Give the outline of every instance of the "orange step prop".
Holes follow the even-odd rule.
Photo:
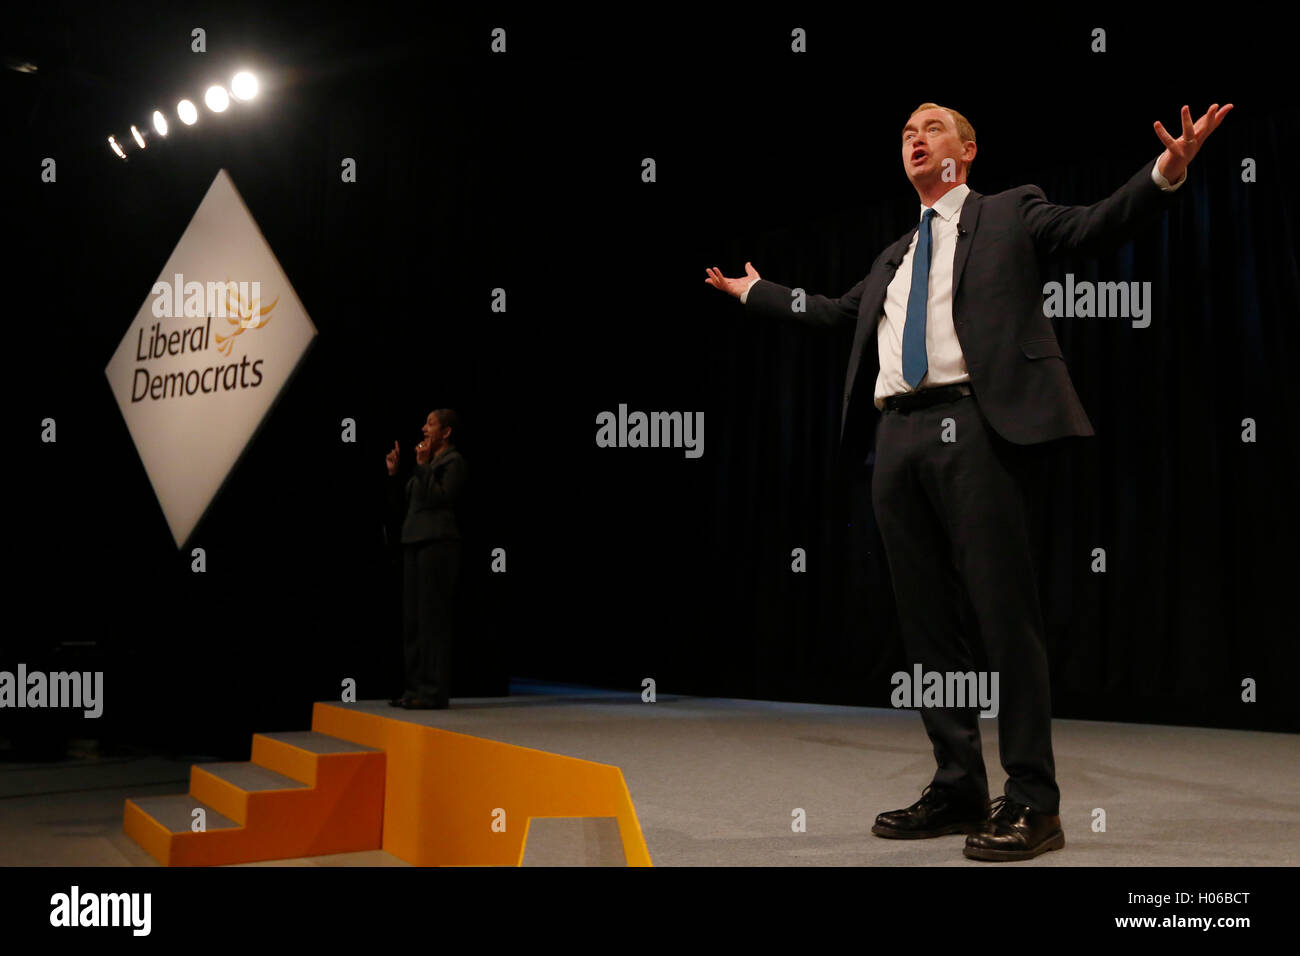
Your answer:
[[[569,757],[381,716],[355,709],[317,701],[313,710],[312,730],[383,750],[387,754],[383,849],[414,865],[521,865],[529,817],[616,817],[628,866],[653,866],[622,771],[616,766]]]

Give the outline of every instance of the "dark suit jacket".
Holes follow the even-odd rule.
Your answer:
[[[466,463],[460,452],[453,447],[441,453],[430,462],[416,466],[412,475],[403,483],[400,475],[388,476],[388,493],[390,513],[405,511],[400,538],[402,544],[433,540],[459,540],[461,536],[456,516],[455,507],[463,491],[466,478]]]
[[[1066,436],[1089,436],[1095,434],[1070,379],[1050,318],[1044,315],[1039,259],[1067,252],[1096,252],[1127,240],[1139,224],[1166,209],[1177,192],[1164,192],[1151,179],[1154,158],[1112,195],[1088,207],[1050,204],[1039,186],[1026,185],[987,197],[971,189],[962,207],[953,265],[953,321],[973,388],[983,414],[1002,437],[1016,444],[1035,444]],[[873,401],[879,362],[876,334],[887,289],[916,232],[916,225],[877,256],[866,277],[840,298],[808,295],[805,312],[792,312],[791,289],[768,280],[755,281],[747,296],[746,309],[758,315],[793,318],[828,326],[857,323],[846,375],[841,424],[841,453],[847,466],[860,465],[870,448],[878,413]]]

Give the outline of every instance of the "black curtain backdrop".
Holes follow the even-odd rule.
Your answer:
[[[1098,436],[1055,449],[1039,547],[1056,716],[1300,730],[1295,693],[1296,396],[1291,375],[1300,311],[1296,190],[1289,160],[1300,148],[1300,115],[1276,80],[1271,38],[1246,26],[1100,24],[1078,18],[1018,27],[996,23],[868,35],[835,19],[706,23],[666,18],[628,28],[593,22],[438,22],[371,7],[346,17],[219,7],[70,15],[54,6],[15,26],[9,52],[39,61],[38,74],[5,73],[1,89],[13,140],[5,158],[11,363],[2,381],[12,437],[9,607],[0,667],[106,671],[105,737],[183,752],[246,754],[250,731],[307,727],[312,700],[335,698],[352,677],[362,698],[390,697],[400,680],[396,554],[383,543],[382,456],[399,439],[409,460],[428,410],[456,407],[470,476],[455,694],[503,694],[510,675],[677,693],[888,706],[891,673],[904,667],[885,560],[869,507],[869,468],[842,475],[835,458],[848,336],[757,320],[703,281],[706,265],[738,276],[748,258],[766,278],[835,296],[853,287],[882,248],[913,225],[920,206],[900,167],[898,132],[915,105],[931,99],[964,112],[980,143],[969,184],[985,195],[1032,181],[1055,203],[1093,204],[1161,151],[1152,120],[1176,132],[1180,105],[1237,104],[1198,157],[1172,211],[1113,252],[1047,263],[1043,278],[1151,282],[1155,307],[1149,329],[1114,319],[1057,319],[1068,367]],[[196,533],[207,573],[176,548],[103,374],[105,366],[219,168],[228,170],[321,334]],[[121,163],[104,142],[246,63],[263,71],[261,99],[183,130]],[[705,412],[704,453],[595,447],[597,414],[631,410]],[[51,732],[50,715],[8,713],[12,737]],[[792,26],[808,30],[808,54],[789,52]],[[192,27],[208,29],[208,54],[189,52]],[[507,28],[507,55],[488,51],[492,27]],[[1108,52],[1088,52],[1093,27],[1107,28]],[[58,183],[40,182],[42,158],[57,159]],[[1259,681],[1259,703],[1241,703],[1243,679]],[[58,443],[38,441],[43,419],[57,420]],[[357,159],[357,183],[339,181],[344,157]],[[790,572],[794,547],[807,550],[807,573]],[[1258,442],[1241,442],[1242,418],[1257,421]],[[1106,549],[1107,573],[1090,571],[1094,547]],[[507,573],[490,572],[494,548],[506,549]],[[345,417],[357,421],[358,442],[340,441]],[[490,310],[496,287],[506,289],[507,312]],[[644,158],[655,159],[657,182],[641,181]],[[1241,182],[1246,158],[1257,163],[1258,182]],[[61,731],[86,736],[86,722],[67,719]]]

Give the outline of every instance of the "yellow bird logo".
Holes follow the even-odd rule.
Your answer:
[[[216,334],[218,350],[229,356],[235,339],[249,329],[261,328],[269,323],[268,315],[278,302],[278,297],[269,305],[263,307],[258,300],[245,302],[237,284],[227,278],[227,314],[226,319],[235,329],[230,335]]]

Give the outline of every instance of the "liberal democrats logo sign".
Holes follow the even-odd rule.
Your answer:
[[[225,170],[217,176],[106,368],[107,378],[178,547],[186,542],[315,337],[317,331]]]

